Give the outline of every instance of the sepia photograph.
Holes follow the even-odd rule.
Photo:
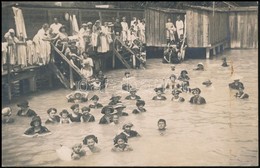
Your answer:
[[[65,1],[1,1],[2,9],[2,52],[1,56],[2,92],[2,167],[33,167],[37,166],[52,167],[67,166],[71,167],[122,166],[237,166],[259,166],[259,153],[258,74],[258,1]]]

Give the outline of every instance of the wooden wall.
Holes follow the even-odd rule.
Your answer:
[[[235,11],[233,12],[229,12],[229,20],[230,44],[230,48],[258,48],[258,11]]]
[[[80,8],[82,9],[72,8],[47,8],[41,7],[37,8],[27,7],[19,7],[23,12],[28,39],[32,39],[37,32],[42,26],[45,23],[53,24],[53,18],[56,17],[60,20],[58,21],[70,28],[70,22],[65,20],[65,13],[74,14],[76,15],[79,27],[80,28],[82,23],[86,23],[90,21],[93,23],[98,19],[104,22],[114,22],[115,17],[119,17],[121,21],[123,16],[126,16],[126,19],[130,26],[131,19],[135,16],[140,19],[144,18],[144,10],[116,9],[102,9],[96,8],[92,9],[88,9]],[[2,9],[2,41],[4,41],[3,35],[11,28],[15,28],[14,15],[11,7],[7,7]],[[69,34],[72,32],[68,32]]]
[[[227,39],[228,37],[228,14],[223,12],[214,12],[213,16],[213,12],[204,10],[194,9],[189,9],[186,14],[187,24],[187,42],[190,48],[191,47],[206,47],[210,45],[212,46]]]
[[[160,10],[152,9],[146,9],[145,11],[146,29],[145,27],[146,35],[146,45],[149,46],[161,47],[166,45],[166,32],[165,25],[167,21],[168,17],[169,19],[170,17],[174,24],[174,26],[177,19],[178,14],[179,15],[181,16],[181,20],[185,20],[184,19],[185,12],[177,12],[179,11],[173,12],[168,12]]]

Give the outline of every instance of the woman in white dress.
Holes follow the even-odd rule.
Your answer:
[[[104,53],[108,52],[109,48],[108,38],[107,37],[109,34],[108,25],[106,21],[104,26],[101,26],[101,30],[99,35],[100,41],[100,45],[98,45],[97,51],[100,53]]]
[[[123,17],[122,20],[121,24],[122,28],[122,32],[121,35],[122,33],[122,38],[123,42],[126,42],[127,40],[127,35],[129,27],[128,28],[128,23],[126,21],[126,17]]]

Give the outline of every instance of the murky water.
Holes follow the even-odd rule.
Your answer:
[[[234,69],[234,75],[243,76],[241,80],[244,84],[246,93],[250,96],[248,100],[239,100],[234,97],[235,91],[229,90],[228,83],[232,82],[230,67],[226,68],[222,67],[222,55],[209,60],[188,60],[177,66],[175,73],[178,77],[181,70],[186,69],[189,73],[191,88],[200,87],[202,91],[201,95],[206,99],[207,104],[199,106],[189,104],[188,101],[192,95],[188,93],[180,93],[185,99],[185,103],[170,102],[171,96],[170,91],[166,92],[167,101],[158,102],[150,99],[155,95],[153,88],[160,83],[162,78],[168,78],[171,74],[170,65],[161,63],[161,59],[150,59],[147,63],[149,67],[145,70],[132,70],[131,72],[136,78],[136,85],[139,90],[137,94],[145,100],[147,112],[139,115],[130,114],[135,107],[135,102],[123,100],[127,107],[125,111],[129,113],[128,117],[120,118],[120,126],[108,125],[99,125],[98,121],[101,117],[100,110],[91,110],[97,121],[93,123],[74,123],[70,125],[62,125],[46,126],[54,134],[43,137],[33,138],[22,137],[23,132],[29,127],[30,118],[17,118],[15,114],[18,109],[15,103],[11,105],[16,122],[12,125],[3,125],[2,130],[2,165],[9,166],[34,166],[38,165],[47,166],[61,165],[70,166],[149,166],[197,166],[208,165],[212,166],[237,165],[246,166],[259,164],[258,157],[258,59],[258,50],[231,50],[224,53],[228,61],[232,60]],[[95,134],[99,140],[98,146],[103,149],[101,153],[88,156],[77,161],[66,162],[59,159],[55,151],[61,144],[71,147],[74,143],[81,142],[86,134]],[[26,97],[29,101],[30,105],[41,117],[44,122],[47,118],[46,110],[51,107],[55,107],[60,111],[64,108],[70,109],[65,97],[71,91],[62,89],[49,92],[39,93]],[[115,153],[111,152],[114,137],[121,129],[122,124],[130,120],[134,125],[133,129],[140,133],[141,137],[129,140],[129,144],[133,147],[134,151],[125,153]],[[109,88],[103,93],[95,92],[100,98],[100,103],[107,104],[112,93],[119,93],[123,97],[128,96],[126,92],[121,91],[121,80],[124,75],[124,70],[114,70],[106,73],[110,80]],[[159,118],[164,118],[167,122],[166,134],[162,137],[157,130],[157,122]],[[205,72],[192,71],[198,62],[202,62],[205,66]],[[201,83],[209,78],[214,83],[208,88]],[[89,93],[91,97],[95,93]]]

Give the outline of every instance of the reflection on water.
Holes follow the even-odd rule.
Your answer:
[[[101,117],[100,110],[91,110],[97,121],[93,123],[74,123],[70,125],[56,125],[47,127],[54,134],[43,137],[29,138],[21,136],[29,126],[30,118],[19,118],[12,114],[16,118],[16,123],[12,125],[3,125],[2,130],[2,159],[3,165],[24,166],[42,165],[47,166],[55,165],[74,166],[113,166],[143,166],[147,165],[154,166],[168,166],[231,165],[258,165],[258,77],[257,50],[232,50],[224,53],[228,60],[233,62],[234,74],[244,77],[240,80],[244,83],[246,93],[250,96],[248,100],[239,100],[234,97],[235,91],[229,90],[228,83],[232,82],[231,73],[231,67],[223,68],[221,56],[208,60],[189,60],[177,66],[175,73],[178,77],[181,70],[186,69],[189,73],[191,88],[200,87],[202,91],[201,95],[206,99],[207,104],[199,106],[188,104],[191,94],[187,93],[180,93],[187,100],[182,103],[170,102],[171,96],[170,90],[166,92],[167,101],[157,102],[150,99],[155,95],[153,88],[162,82],[162,78],[168,78],[171,73],[170,65],[162,64],[160,59],[154,59],[148,60],[148,68],[144,70],[132,70],[131,72],[136,78],[136,87],[140,90],[136,93],[145,100],[147,112],[139,115],[130,114],[135,107],[135,101],[121,100],[128,107],[124,110],[131,115],[120,119],[120,125],[99,125],[98,121]],[[61,144],[71,147],[74,143],[81,142],[87,134],[95,134],[99,141],[98,146],[103,149],[101,153],[90,155],[77,161],[66,162],[59,159],[54,151],[59,148]],[[40,93],[26,97],[29,101],[30,107],[38,113],[45,122],[47,118],[47,108],[54,107],[60,111],[65,108],[69,110],[71,104],[67,102],[65,96],[71,91],[62,89],[50,92]],[[114,136],[121,130],[122,124],[131,121],[134,125],[133,129],[140,133],[141,137],[129,140],[129,144],[134,148],[134,152],[120,153],[111,152]],[[100,102],[104,105],[108,103],[112,93],[120,94],[124,98],[128,94],[121,90],[121,80],[124,75],[124,70],[113,70],[106,74],[110,80],[109,88],[103,93],[95,92],[100,98]],[[157,122],[160,117],[167,120],[167,130],[162,137],[157,129]],[[198,62],[202,62],[205,67],[205,72],[192,71]],[[205,87],[202,82],[209,79],[213,82],[211,87]],[[19,109],[12,103],[13,113]],[[83,103],[81,107],[90,103]],[[90,98],[94,94],[90,92]]]

